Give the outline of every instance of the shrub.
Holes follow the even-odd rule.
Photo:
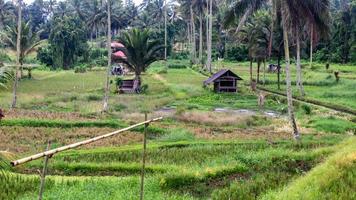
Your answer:
[[[234,46],[227,46],[226,51],[226,58],[227,60],[236,61],[244,61],[249,57],[248,55],[248,51],[246,47],[242,45],[238,45]]]
[[[189,51],[182,51],[180,52],[172,52],[172,55],[170,57],[171,59],[184,60],[188,59],[190,54]]]
[[[83,64],[75,67],[74,68],[74,72],[77,73],[85,73],[87,70],[87,65]]]
[[[119,87],[122,85],[123,79],[121,77],[117,77],[115,80],[115,84],[118,88]]]
[[[307,105],[308,104],[304,104],[301,106],[302,110],[306,113],[304,114],[310,115],[312,111],[312,110],[311,106]]]
[[[88,100],[86,101],[98,101],[102,99],[102,96],[94,94],[89,94],[91,95],[88,95],[86,99]]]
[[[142,85],[141,85],[140,89],[140,93],[144,93],[143,94],[147,92],[148,88],[148,84],[144,84]]]
[[[93,60],[107,56],[107,49],[105,48],[94,48],[90,50],[89,53],[89,57],[92,61]]]
[[[41,63],[46,65],[47,66],[51,66],[53,65],[52,52],[50,48],[48,47],[50,46],[46,46],[44,47],[39,47],[38,51],[37,52],[37,61],[38,59]]]
[[[172,63],[174,64],[170,64],[169,63],[168,68],[175,69],[183,69],[187,68],[184,64],[178,63]]]
[[[113,107],[114,111],[119,112],[127,108],[128,107],[122,104],[115,104]]]

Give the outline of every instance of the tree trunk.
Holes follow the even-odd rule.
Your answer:
[[[277,78],[278,90],[280,90],[280,75],[281,67],[280,63],[281,59],[280,53],[278,53],[278,59],[277,63],[278,67],[277,68]]]
[[[310,39],[310,68],[312,68],[313,58],[313,41],[314,37],[313,39],[314,34],[313,25],[311,26]]]
[[[191,39],[191,31],[190,26],[191,26],[189,22],[187,22],[187,34],[188,44],[188,48],[191,49],[192,42]],[[190,55],[192,58],[192,53],[190,50]]]
[[[297,86],[299,90],[301,95],[303,96],[305,95],[302,80],[302,74],[301,63],[300,50],[301,52],[300,46],[300,42],[299,33],[297,30],[296,37],[296,44],[297,50],[296,48],[297,58],[296,64],[297,78]]]
[[[199,25],[200,23],[199,30],[199,63],[202,64],[203,50],[203,28],[202,13],[200,13],[199,20]]]
[[[290,123],[293,129],[293,133],[294,139],[299,140],[300,138],[300,134],[299,134],[295,118],[294,114],[293,105],[293,101],[291,85],[290,63],[290,57],[288,35],[285,19],[283,17],[283,32],[284,46],[286,65],[286,82],[288,109],[288,111]]]
[[[192,60],[195,65],[196,63],[196,39],[195,34],[196,36],[195,29],[194,14],[192,4],[190,7],[191,23],[192,27],[191,25],[192,33],[192,50],[193,60]]]
[[[268,57],[270,60],[272,52],[273,38],[274,21],[275,20],[272,20],[271,25],[271,30],[269,39],[268,52]]]
[[[260,81],[259,76],[260,78],[260,67],[261,63],[258,59],[257,64],[258,64],[257,69],[257,84],[261,83],[260,82],[259,79]]]
[[[141,81],[140,72],[136,72],[135,75],[133,90],[137,93],[141,92],[140,91],[141,85]]]
[[[210,0],[209,7],[209,14],[208,18],[209,23],[208,40],[208,51],[207,66],[209,70],[210,73],[212,73],[212,25],[213,21],[212,23],[213,18],[212,9],[212,0]]]
[[[164,2],[164,19],[165,33],[165,37],[164,35],[165,39],[165,47],[164,58],[166,62],[167,60],[167,9],[166,0]]]
[[[249,66],[250,74],[250,84],[252,91],[253,89],[253,71],[252,66],[253,68],[252,64],[253,66],[253,61],[251,57],[250,59],[250,68]]]
[[[17,34],[17,41],[16,46],[17,52],[16,63],[16,67],[14,80],[13,89],[13,97],[12,101],[11,108],[12,109],[16,107],[17,99],[17,94],[18,80],[18,76],[20,64],[21,43],[21,36],[22,26],[21,28],[22,22],[22,0],[18,0],[18,17]]]
[[[264,58],[263,63],[263,86],[265,86],[266,74],[265,75],[266,67],[266,61]]]
[[[110,82],[111,64],[111,25],[111,1],[109,0],[107,2],[107,9],[108,14],[107,23],[107,42],[108,60],[107,73],[106,77],[105,92],[103,108],[103,111],[108,111],[108,104],[110,88]]]

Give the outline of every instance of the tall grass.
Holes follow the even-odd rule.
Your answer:
[[[273,192],[267,195],[262,199],[266,200],[273,199],[273,200],[286,199],[292,200],[297,199],[313,200],[322,199],[356,199],[356,194],[355,192],[356,184],[355,180],[356,176],[356,142],[355,138],[352,138],[341,145],[337,153],[332,156],[324,163],[318,166],[305,176],[298,179],[279,192]]]

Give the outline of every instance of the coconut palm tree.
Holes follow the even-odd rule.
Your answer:
[[[17,100],[17,96],[18,78],[18,74],[20,62],[21,48],[21,34],[22,26],[21,28],[22,22],[22,0],[18,0],[17,2],[18,14],[17,30],[16,45],[16,50],[17,54],[16,61],[16,66],[14,82],[13,89],[13,98],[11,106],[11,110],[12,109],[16,107]]]
[[[107,0],[107,40],[107,41],[108,61],[106,79],[105,88],[104,102],[103,107],[103,111],[105,111],[105,113],[108,109],[108,105],[110,88],[109,86],[110,84],[110,80],[111,64],[111,53],[112,55],[111,46],[111,24],[111,1],[109,0]]]
[[[135,92],[140,86],[140,77],[141,73],[145,71],[153,62],[164,59],[164,45],[158,40],[150,40],[150,33],[148,29],[142,30],[137,29],[133,29],[128,32],[123,33],[123,36],[120,38],[120,42],[126,47],[122,48],[118,48],[118,50],[123,52],[127,56],[123,57],[119,57],[115,58],[115,61],[125,63],[131,70],[135,72],[135,80],[137,84],[135,84],[136,88],[134,88]]]
[[[310,0],[299,1],[297,0],[272,0],[273,7],[275,12],[279,12],[282,18],[283,36],[285,56],[286,66],[286,79],[287,91],[288,111],[290,122],[292,126],[293,130],[293,135],[295,139],[299,139],[300,135],[297,127],[294,115],[293,106],[293,102],[291,84],[290,63],[289,40],[289,33],[294,31],[295,26],[299,25],[300,19],[312,19],[314,16],[311,15],[313,9],[317,9],[319,7],[316,4],[324,0],[316,0],[318,1]],[[236,2],[232,8],[228,13],[226,20],[228,22],[232,21],[237,17],[241,19],[237,27],[236,32],[241,31],[240,30],[247,19],[252,13],[259,9],[269,1],[267,0],[241,0]]]
[[[31,27],[31,23],[30,21],[26,23],[22,22],[21,27],[21,34],[20,38],[21,42],[20,41],[19,61],[21,74],[21,78],[23,75],[23,66],[24,60],[28,55],[36,50],[36,49],[42,42],[39,37],[42,31],[32,32]],[[18,28],[15,26],[9,27],[11,26],[7,26],[4,31],[0,36],[1,41],[14,50],[18,49],[17,48],[17,44]]]
[[[193,1],[195,0],[179,0],[181,11],[187,20],[188,38],[190,48],[191,56],[191,62],[195,64],[197,63],[196,58],[196,37],[195,18],[193,6]]]

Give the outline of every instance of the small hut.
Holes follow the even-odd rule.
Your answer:
[[[224,69],[214,74],[208,79],[205,81],[204,82],[204,86],[208,86],[209,84],[214,83],[214,91],[217,92],[230,92],[232,93],[237,92],[237,84],[238,80],[242,80],[242,78],[241,78],[230,70],[228,69]]]

